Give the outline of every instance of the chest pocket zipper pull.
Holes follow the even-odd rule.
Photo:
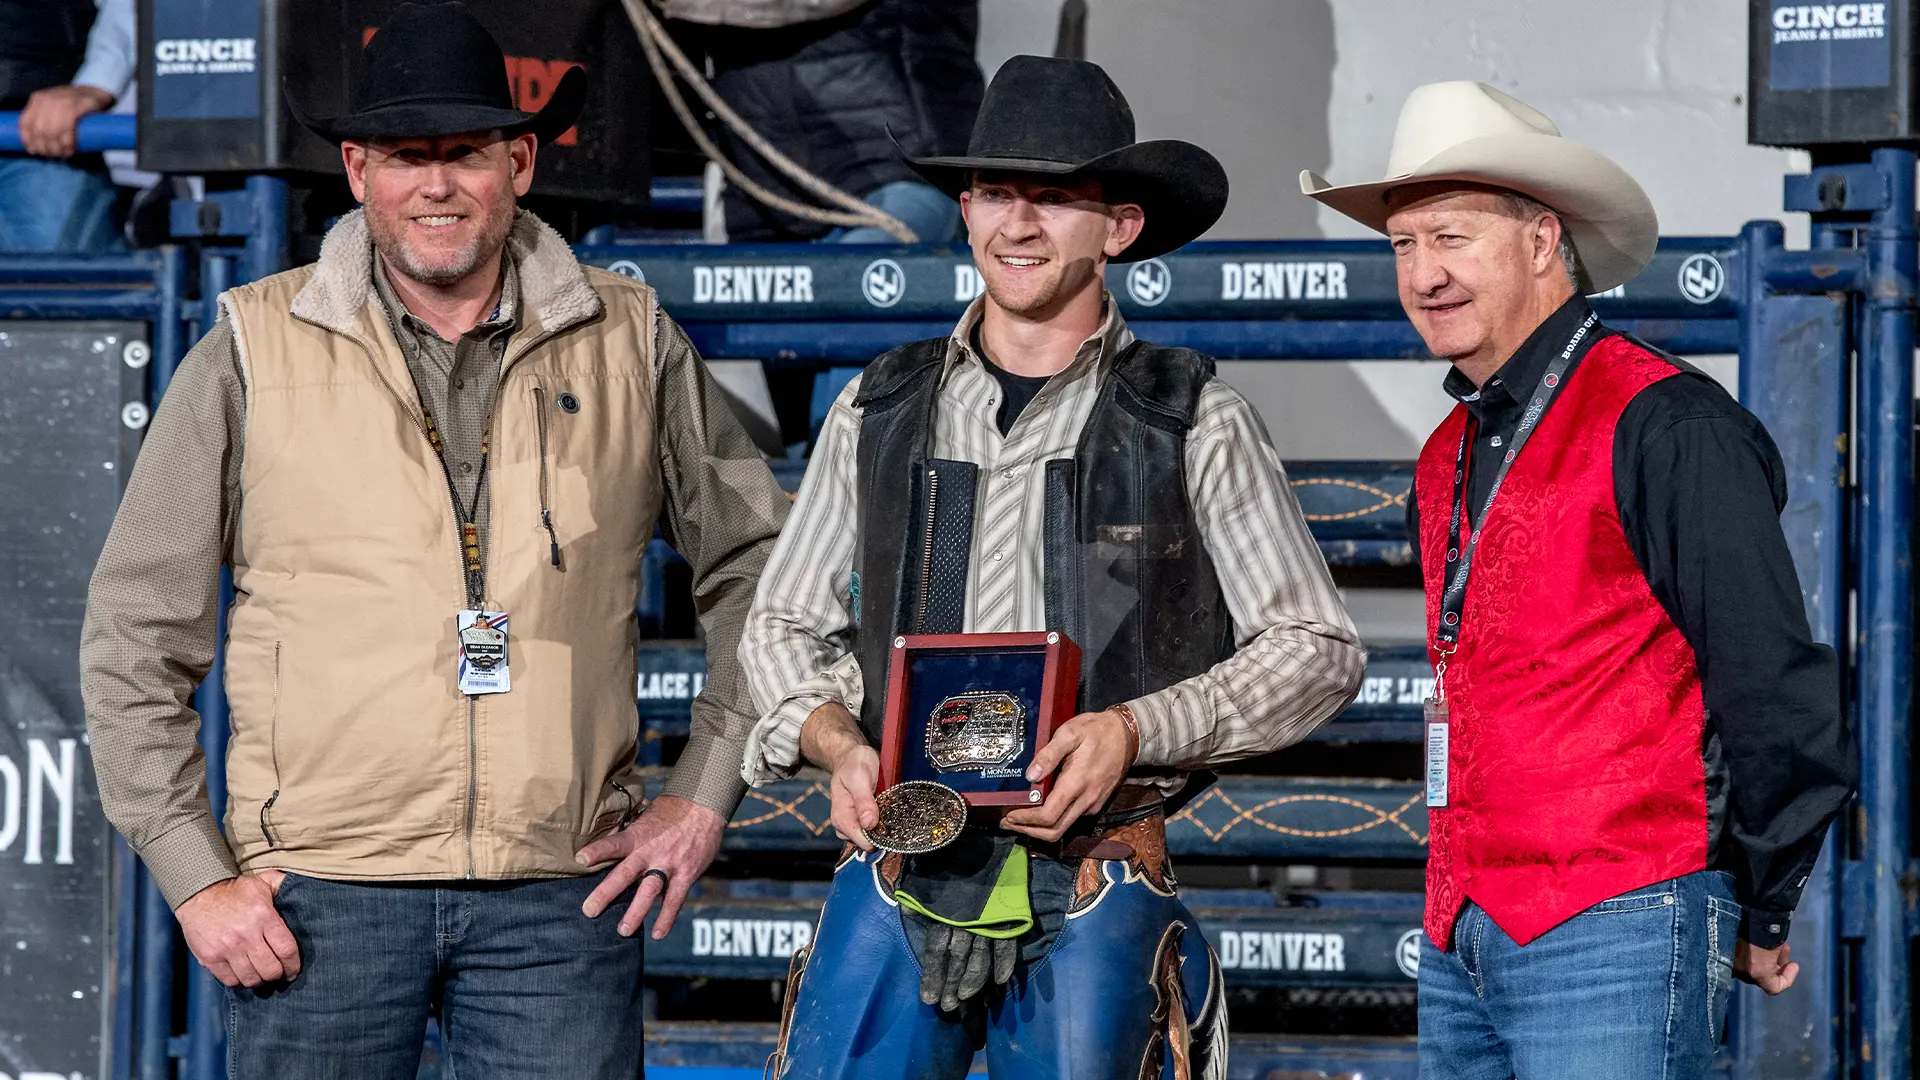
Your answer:
[[[549,535],[551,564],[554,568],[565,571],[550,508],[548,453],[548,420],[545,408],[545,393],[542,387],[534,386],[532,390],[536,409],[536,424],[539,447],[539,470],[540,524]]]

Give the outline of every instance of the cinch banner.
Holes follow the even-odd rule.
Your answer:
[[[1772,90],[1815,90],[1881,88],[1890,86],[1894,5],[1884,2],[1808,4],[1783,0],[1773,0],[1771,15],[1769,85]]]
[[[260,15],[257,3],[210,0],[152,0],[152,115],[159,120],[256,118],[261,112],[260,75],[263,66],[259,36]]]

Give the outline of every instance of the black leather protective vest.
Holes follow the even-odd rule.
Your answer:
[[[1214,374],[1213,360],[1196,352],[1136,342],[1114,357],[1072,458],[1047,461],[1044,569],[1046,628],[1063,632],[1082,648],[1081,709],[1104,709],[1207,671],[1234,649],[1232,619],[1187,499],[1184,446],[1202,387]],[[961,632],[974,517],[974,463],[931,459],[933,420],[949,338],[910,343],[868,365],[855,404],[863,410],[857,455],[859,528],[855,648],[867,691],[859,722],[868,739],[879,746],[891,641],[896,634]]]

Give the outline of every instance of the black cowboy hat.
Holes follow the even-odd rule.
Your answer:
[[[1219,162],[1206,150],[1181,140],[1136,141],[1134,117],[1124,95],[1099,65],[1083,60],[1022,55],[1006,60],[987,89],[964,156],[909,158],[909,163],[933,185],[955,196],[969,187],[974,171],[985,170],[1100,179],[1108,202],[1133,202],[1143,206],[1145,221],[1140,235],[1114,262],[1141,261],[1176,249],[1206,231],[1222,214],[1228,197],[1228,177]]]
[[[499,129],[510,135],[530,130],[544,144],[572,127],[585,101],[585,76],[579,68],[569,69],[553,90],[546,105],[535,114],[515,108],[502,49],[490,33],[461,3],[406,3],[399,6],[365,46],[366,68],[348,114],[334,117],[313,117],[295,100],[290,85],[285,96],[298,122],[332,142],[395,138],[420,138]]]

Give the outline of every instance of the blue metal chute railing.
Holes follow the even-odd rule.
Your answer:
[[[1429,827],[1421,787],[1413,782],[1340,778],[1227,775],[1183,807],[1167,823],[1168,851],[1181,857],[1278,862],[1369,861],[1416,862],[1425,858]],[[730,823],[723,842],[726,850],[738,853],[832,853],[843,846],[831,827],[829,778],[810,769],[793,778],[750,790]],[[658,794],[669,772],[664,766],[642,769],[649,798]]]
[[[709,357],[857,364],[904,340],[945,334],[980,285],[965,251],[947,248],[871,248],[581,245],[583,259],[655,284],[667,309]],[[1158,341],[1200,348],[1225,358],[1392,359],[1427,355],[1397,309],[1390,253],[1377,241],[1198,244],[1158,260],[1117,269],[1108,282],[1137,332]],[[153,326],[152,394],[157,398],[194,332],[210,324],[213,293],[281,268],[286,260],[286,183],[255,176],[244,186],[181,209],[182,232],[206,240],[202,302],[188,304],[185,248],[99,259],[0,255],[0,318],[138,318]],[[1426,813],[1412,783],[1231,775],[1175,817],[1169,828],[1169,848],[1182,859],[1415,863],[1424,857]],[[192,1078],[218,1076],[221,1051],[217,988],[195,967],[184,985],[174,973],[187,962],[164,902],[126,853],[114,1056],[116,1077],[171,1076],[177,1059]],[[1739,323],[1727,289],[1740,244],[1730,238],[1668,239],[1650,271],[1596,303],[1610,322],[1679,352],[1734,352]],[[1330,563],[1351,566],[1408,566],[1404,516],[1409,466],[1376,462],[1317,462],[1289,466],[1297,494]],[[1353,911],[1251,910],[1194,896],[1204,922],[1228,934],[1243,985],[1284,986],[1306,966],[1311,933],[1325,974],[1327,925],[1340,925],[1342,961],[1401,939],[1418,917]],[[1333,742],[1409,741],[1418,735],[1418,704],[1432,679],[1421,648],[1375,645],[1360,699],[1316,737]],[[731,852],[832,851],[823,793],[805,776],[752,794],[727,835]],[[639,705],[651,790],[664,778],[662,745],[686,731],[688,705],[704,677],[704,654],[689,642],[643,645]],[[1271,1062],[1270,1068],[1412,1077],[1411,1045],[1393,1041],[1249,1037],[1236,1039],[1236,1061]],[[756,1073],[768,1050],[755,1027],[654,1025],[649,1032],[649,1062],[655,1066],[727,1064],[729,1048],[748,1053]],[[662,626],[664,585],[676,555],[658,542],[649,551],[642,625]],[[225,737],[225,714],[216,680],[195,699],[204,715],[203,743],[216,753]],[[698,187],[683,181],[655,193],[693,209]],[[778,461],[774,467],[791,491],[804,464]],[[82,140],[121,138],[89,117]],[[0,115],[0,149],[11,131]],[[184,1032],[170,1018],[187,1014]]]
[[[984,285],[965,248],[781,244],[748,246],[666,245],[578,246],[582,261],[646,281],[705,357],[754,358],[779,362],[861,363],[906,340],[944,335]],[[1109,268],[1107,284],[1135,331],[1156,343],[1194,348],[1223,359],[1423,359],[1430,355],[1400,311],[1391,252],[1381,241],[1198,242],[1160,258]],[[1609,324],[1680,354],[1737,352],[1739,323],[1728,288],[1733,238],[1665,238],[1652,264],[1632,281],[1593,300]]]
[[[1283,904],[1270,892],[1255,890],[1185,890],[1183,897],[1218,956],[1229,987],[1295,987],[1327,990],[1362,987],[1412,992],[1418,953],[1408,954],[1407,943],[1416,945],[1422,917],[1418,896],[1397,894],[1308,893],[1291,896]],[[758,980],[786,978],[792,955],[810,942],[824,899],[812,888],[805,895],[772,895],[784,882],[731,881],[731,895],[701,895],[689,899],[666,938],[648,944],[647,966],[650,976]]]
[[[1234,1033],[1231,1046],[1233,1077],[1289,1078],[1294,1077],[1363,1077],[1369,1080],[1417,1080],[1419,1073],[1415,1041],[1409,1038],[1296,1037],[1277,1035]],[[684,1021],[655,1021],[645,1027],[646,1057],[649,1075],[671,1080],[683,1069],[690,1080],[764,1080],[764,1067],[777,1042],[776,1024],[718,1024]],[[968,1076],[986,1076],[985,1056],[978,1055]]]

